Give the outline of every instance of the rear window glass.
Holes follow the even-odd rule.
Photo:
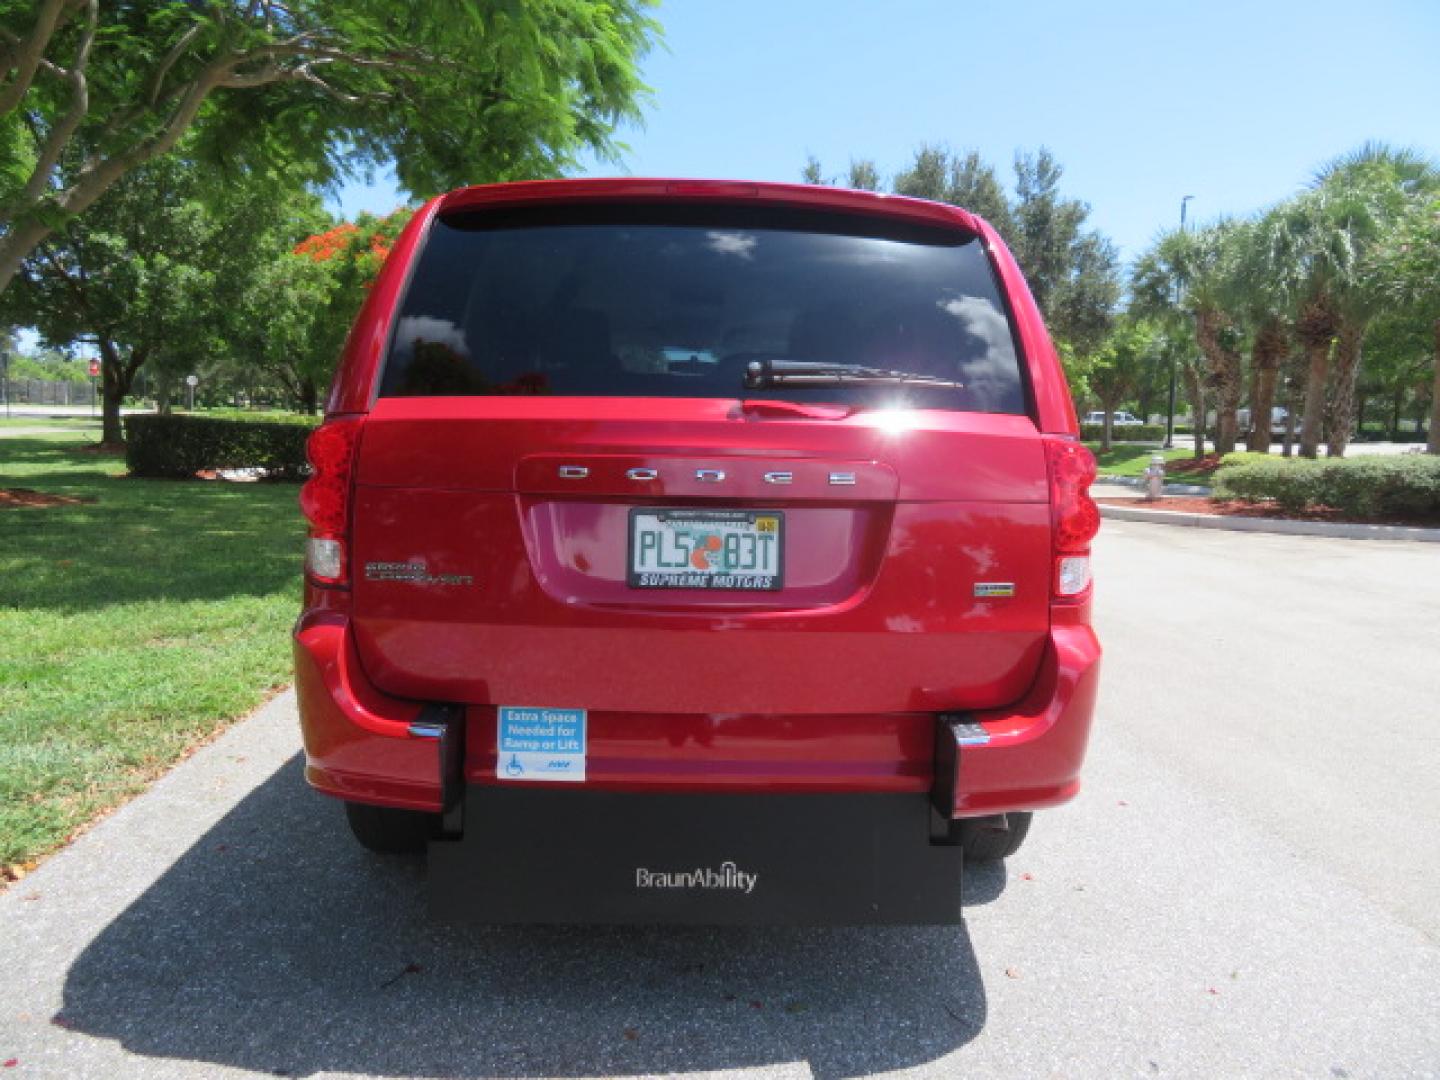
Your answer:
[[[477,213],[434,221],[406,292],[382,380],[382,396],[534,395],[760,398],[1024,413],[1024,385],[1006,308],[980,241],[961,232],[853,216],[727,207],[611,206]],[[822,384],[745,386],[756,361],[779,373],[799,363]]]

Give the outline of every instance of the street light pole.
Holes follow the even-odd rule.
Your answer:
[[[1177,372],[1175,356],[1172,349],[1171,355],[1169,379],[1166,434],[1162,448],[1167,449],[1173,448],[1174,425],[1177,383]],[[1180,206],[1180,228],[1183,233],[1185,228],[1187,205],[1195,196],[1187,195],[1182,198]],[[1177,280],[1176,289],[1176,302],[1178,307],[1180,296],[1180,286]]]

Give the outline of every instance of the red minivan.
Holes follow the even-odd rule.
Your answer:
[[[1094,474],[1057,355],[1013,257],[988,223],[958,207],[865,192],[763,183],[613,179],[481,185],[433,199],[415,214],[381,271],[346,344],[300,501],[309,523],[304,606],[293,639],[309,783],[344,801],[355,837],[376,851],[428,850],[432,912],[488,922],[941,923],[959,920],[961,862],[1003,859],[1018,848],[1034,812],[1075,795],[1096,694],[1100,649],[1090,625],[1090,545],[1100,519],[1087,490]]]

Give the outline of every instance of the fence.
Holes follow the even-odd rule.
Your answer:
[[[72,382],[56,380],[26,379],[10,379],[5,381],[0,401],[16,405],[57,406],[92,406],[96,404],[96,390],[91,382]]]

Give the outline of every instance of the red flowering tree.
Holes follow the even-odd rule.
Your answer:
[[[330,381],[349,327],[411,211],[403,207],[382,218],[362,213],[355,222],[344,222],[307,237],[275,259],[251,280],[236,327],[246,340],[235,342],[289,393],[306,413],[318,411],[322,392]]]

